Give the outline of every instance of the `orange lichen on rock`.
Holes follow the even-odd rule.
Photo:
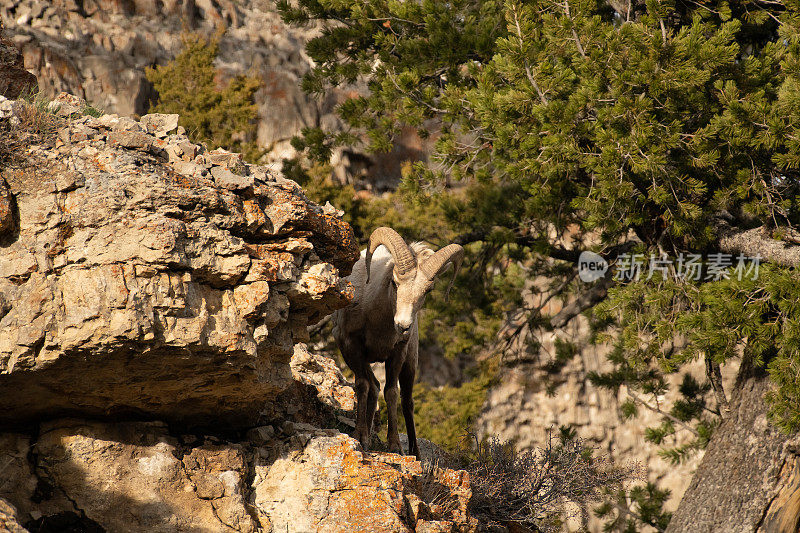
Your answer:
[[[262,484],[256,486],[256,507],[267,514],[276,530],[324,532],[328,533],[441,531],[450,533],[475,531],[478,523],[466,513],[471,491],[467,474],[425,465],[412,457],[386,453],[363,453],[355,440],[342,434],[331,436],[313,435],[301,452],[290,458],[278,460],[265,476]],[[305,496],[293,501],[272,499],[272,491],[276,485],[286,486],[290,478],[292,483],[302,486]],[[294,472],[287,477],[290,463]],[[298,511],[308,516],[298,516]]]

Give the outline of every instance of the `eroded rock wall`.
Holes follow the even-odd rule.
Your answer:
[[[339,276],[348,272],[358,253],[350,227],[328,211],[308,201],[298,185],[242,162],[239,154],[206,150],[183,135],[158,131],[158,124],[170,124],[170,116],[149,116],[139,122],[106,114],[96,119],[86,115],[65,122],[50,146],[30,146],[24,168],[4,168],[0,180],[14,198],[14,229],[4,234],[0,272],[0,397],[5,408],[0,415],[0,424],[14,424],[65,414],[103,416],[131,414],[186,424],[222,424],[230,428],[254,423],[269,402],[292,383],[289,362],[296,342],[304,341],[306,326],[349,302],[350,288]],[[64,97],[62,115],[77,109]]]
[[[331,91],[323,100],[306,95],[300,88],[300,79],[313,65],[305,50],[305,43],[319,31],[317,26],[291,27],[283,24],[272,0],[129,0],[109,2],[98,0],[8,0],[0,3],[0,20],[4,21],[10,38],[23,52],[25,67],[38,75],[40,88],[51,98],[63,91],[82,97],[97,108],[124,116],[143,115],[157,95],[145,76],[145,67],[165,64],[180,52],[182,31],[196,31],[211,37],[221,28],[227,29],[220,39],[220,53],[216,65],[222,74],[220,81],[239,75],[256,76],[263,84],[255,96],[258,109],[257,142],[267,153],[267,163],[280,169],[282,159],[296,154],[289,141],[305,127],[321,127],[332,130],[340,129],[341,125],[333,110],[336,104],[358,92],[352,87]],[[411,128],[403,132],[393,153],[376,157],[356,151],[338,150],[334,155],[334,175],[343,182],[358,179],[365,187],[383,190],[397,185],[403,161],[421,159],[431,150],[430,142],[420,140]]]

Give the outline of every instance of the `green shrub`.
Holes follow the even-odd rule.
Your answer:
[[[218,54],[220,33],[209,39],[195,33],[184,33],[181,38],[184,49],[167,65],[146,69],[146,76],[159,93],[159,101],[149,109],[152,113],[176,113],[180,115],[179,124],[187,130],[194,140],[207,143],[211,149],[219,147],[240,152],[250,161],[257,160],[263,153],[258,148],[254,140],[256,128],[257,109],[253,99],[261,83],[257,78],[237,75],[221,88],[218,84],[219,72],[213,65]]]

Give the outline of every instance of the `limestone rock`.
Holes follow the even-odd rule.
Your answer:
[[[168,135],[174,120],[151,116],[144,123],[113,115],[81,116],[82,102],[65,96],[58,100],[65,109],[58,134],[23,150],[24,167],[0,169],[0,219],[5,225],[0,253],[0,426],[0,528],[11,530],[215,532],[294,531],[474,531],[478,523],[467,512],[471,492],[466,473],[423,466],[413,458],[387,454],[362,454],[356,441],[334,429],[316,429],[320,423],[333,424],[354,408],[354,392],[333,362],[306,350],[307,326],[350,302],[352,287],[342,280],[360,254],[351,230],[336,210],[312,204],[296,184],[243,161],[237,153],[208,152],[182,134]],[[247,187],[225,186],[220,170],[247,180]]]
[[[82,113],[82,109],[86,106],[86,102],[83,99],[68,93],[62,92],[58,96],[48,103],[48,110],[60,116],[69,116]]]
[[[18,521],[16,509],[4,499],[0,498],[0,531],[11,533],[27,533],[27,529],[23,528]]]
[[[289,362],[296,342],[305,340],[305,327],[349,302],[350,290],[342,280],[359,254],[349,226],[309,201],[293,181],[255,181],[245,189],[227,189],[196,172],[187,173],[161,155],[167,147],[181,147],[182,153],[202,150],[180,134],[159,139],[147,133],[150,124],[107,115],[97,118],[82,116],[67,122],[52,149],[34,146],[24,155],[31,167],[3,170],[0,180],[0,219],[6,238],[0,252],[0,294],[7,308],[0,317],[0,426],[67,414],[99,416],[144,415],[183,425],[248,426],[292,383]],[[277,258],[292,266],[275,278],[268,267]]]
[[[340,434],[329,436],[318,435],[310,438],[302,450],[280,458],[268,465],[255,464],[254,503],[260,517],[267,517],[274,530],[295,533],[318,531],[330,533],[360,531],[390,531],[394,532],[433,531],[426,523],[439,522],[441,531],[475,531],[478,523],[468,515],[467,507],[471,493],[467,472],[434,468],[427,471],[412,457],[374,453],[368,457],[359,451],[356,440]]]
[[[17,101],[8,99],[4,96],[0,96],[0,121],[5,121],[7,120],[12,121],[11,125],[15,126],[19,124],[19,119],[18,115],[20,111],[20,107]],[[16,119],[16,123],[12,122]]]
[[[310,352],[304,344],[297,344],[294,349],[294,353],[290,364],[294,380],[314,387],[318,392],[318,397],[320,401],[335,409],[345,411],[353,411],[355,407],[355,395],[351,386],[342,375],[341,371],[333,360],[316,353]]]
[[[33,529],[58,524],[62,528],[49,530],[188,533],[201,531],[228,532],[279,531],[319,533],[362,531],[475,531],[478,523],[467,512],[471,492],[467,473],[424,465],[412,458],[382,453],[362,454],[355,440],[334,430],[317,429],[307,424],[291,424],[291,431],[248,433],[259,438],[237,441],[206,435],[174,435],[165,424],[157,422],[128,422],[106,423],[76,419],[59,419],[40,425],[34,438],[17,434],[0,435],[0,454],[6,466],[0,479],[0,524],[12,532],[18,523]]]
[[[141,124],[146,128],[148,132],[159,138],[163,138],[172,131],[177,129],[178,126],[179,114],[166,114],[154,113],[145,115],[141,119]]]
[[[236,191],[245,189],[254,185],[254,178],[251,176],[247,177],[238,175],[223,167],[212,167],[211,174],[216,184],[223,188]]]
[[[255,531],[255,524],[244,506],[245,458],[241,446],[201,442],[189,450],[182,448],[176,439],[168,434],[164,425],[156,423],[139,423],[108,425],[70,420],[64,420],[46,427],[35,446],[40,462],[37,467],[90,518],[108,531],[130,532],[137,531],[169,532],[180,531]]]

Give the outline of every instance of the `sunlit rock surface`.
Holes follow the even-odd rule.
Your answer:
[[[0,398],[0,424],[6,425],[66,414],[101,416],[138,415],[189,425],[245,426],[255,422],[266,405],[293,382],[289,362],[296,342],[304,339],[306,326],[349,302],[350,288],[343,280],[358,253],[350,226],[307,199],[298,185],[243,162],[239,154],[206,150],[181,134],[167,134],[176,126],[172,116],[148,116],[141,122],[106,114],[96,119],[85,115],[65,123],[51,146],[32,146],[25,155],[30,166],[0,170],[2,190],[13,196],[13,222],[2,236],[0,267]],[[79,107],[65,95],[57,112],[68,115]],[[220,169],[228,173],[221,179],[214,178]]]

